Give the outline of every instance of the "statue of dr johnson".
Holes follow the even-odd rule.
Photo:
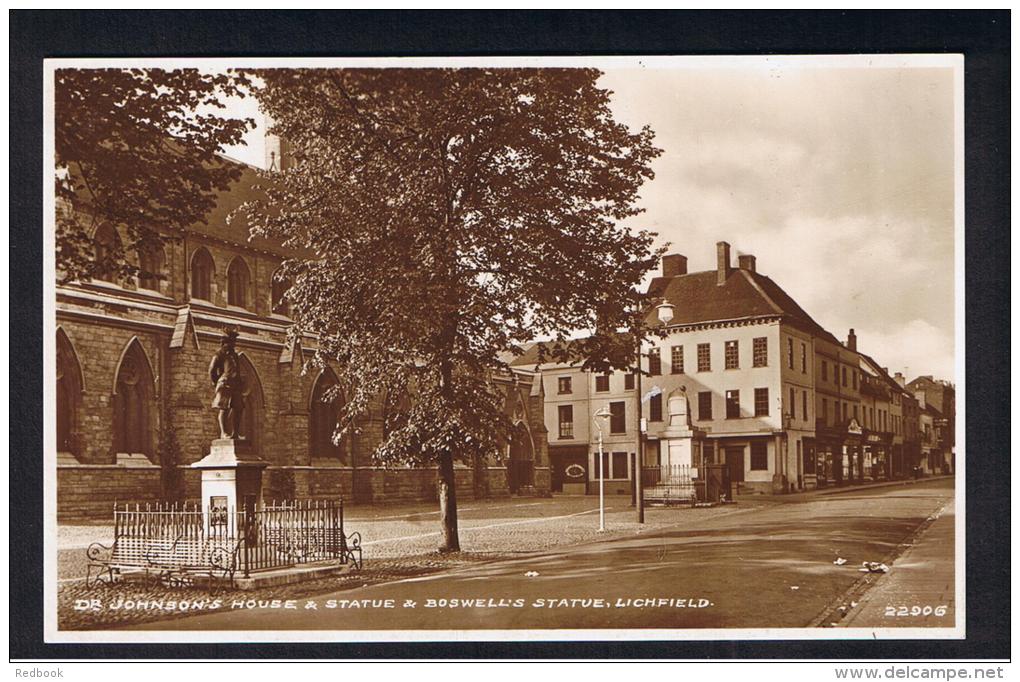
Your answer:
[[[235,343],[239,333],[233,329],[228,329],[222,335],[220,348],[212,359],[209,368],[209,375],[215,386],[215,395],[211,407],[218,410],[218,418],[222,439],[236,439],[242,437],[239,432],[244,407],[243,380],[240,371],[239,358],[235,349]]]

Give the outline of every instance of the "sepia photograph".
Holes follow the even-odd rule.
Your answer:
[[[965,633],[962,403],[963,57],[959,55],[318,59],[63,59],[46,61],[46,295],[46,637],[53,642],[295,641],[959,638]]]

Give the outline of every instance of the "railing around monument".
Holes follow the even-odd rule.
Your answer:
[[[356,533],[350,538],[344,534],[343,500],[274,501],[267,504],[251,504],[239,510],[216,507],[205,510],[197,503],[134,505],[116,505],[114,511],[114,539],[117,544],[135,546],[148,557],[159,557],[165,562],[170,557],[188,556],[191,562],[211,562],[217,552],[227,552],[235,557],[236,570],[246,576],[252,572],[280,568],[317,561],[334,560],[344,563],[351,559],[350,544],[360,545],[360,538]]]
[[[687,465],[677,464],[671,465],[665,464],[657,467],[643,467],[642,476],[642,481],[645,499],[651,501],[675,502],[686,501],[693,502],[706,500],[705,481],[699,477],[699,469]]]

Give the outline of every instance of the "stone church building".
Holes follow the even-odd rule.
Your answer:
[[[236,327],[246,393],[243,432],[269,466],[263,479],[266,498],[343,498],[358,504],[436,499],[436,468],[383,467],[373,463],[371,454],[384,437],[382,404],[360,420],[360,432],[335,445],[331,440],[339,406],[322,401],[323,392],[338,381],[333,370],[301,372],[316,345],[313,336],[288,345],[287,331],[291,324],[283,294],[286,286],[273,277],[288,252],[275,243],[249,236],[243,221],[226,221],[230,212],[251,196],[257,174],[248,166],[230,191],[222,194],[206,222],[172,236],[161,252],[136,254],[141,269],[161,276],[56,286],[57,513],[63,520],[111,518],[114,502],[152,503],[166,497],[170,469],[179,472],[177,485],[187,499],[198,499],[199,473],[188,466],[207,454],[211,440],[218,436],[208,365],[224,329]],[[506,394],[507,413],[515,429],[503,452],[477,468],[457,465],[458,499],[549,491],[549,472],[541,377],[518,369],[495,379]],[[114,225],[101,225],[91,238],[99,251],[124,238]],[[171,426],[179,447],[166,447]]]

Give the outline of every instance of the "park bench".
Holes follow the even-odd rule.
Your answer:
[[[90,588],[101,582],[112,584],[131,574],[140,574],[151,577],[168,586],[178,586],[190,583],[194,575],[207,575],[211,580],[218,577],[232,580],[237,569],[240,540],[204,540],[179,537],[175,539],[157,539],[120,537],[110,547],[97,542],[90,545],[86,551],[88,560],[86,580],[86,586]]]
[[[150,568],[148,556],[154,542],[161,542],[143,538],[132,538],[120,537],[110,547],[98,542],[90,543],[86,551],[87,561],[86,587],[90,588],[101,582],[112,584],[121,580],[124,576],[135,573],[147,573]]]
[[[360,571],[362,564],[361,534],[356,532],[345,537],[339,529],[323,528],[315,528],[298,530],[271,527],[261,529],[259,533],[262,540],[282,555],[297,563],[334,558],[339,558],[345,563],[349,561]]]
[[[191,585],[195,576],[208,576],[210,584],[217,578],[233,580],[238,564],[238,553],[243,539],[210,538],[198,538],[178,537],[168,548],[163,544],[153,544],[146,555],[151,570],[161,583],[168,586],[178,586]]]

